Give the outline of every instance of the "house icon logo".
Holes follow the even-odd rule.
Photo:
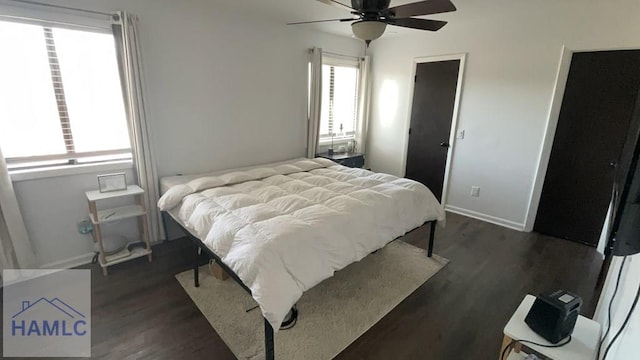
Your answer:
[[[68,358],[73,357],[91,357],[92,322],[91,305],[91,269],[71,269],[67,270],[53,269],[4,269],[2,273],[2,280],[9,279],[4,283],[2,305],[2,357],[33,357],[37,358],[58,357]]]
[[[87,322],[84,315],[68,304],[57,297],[50,299],[42,297],[32,302],[23,299],[21,309],[12,316],[11,325],[11,336],[85,336],[87,333]]]
[[[43,297],[33,302],[26,300],[22,300],[22,309],[12,316],[11,321],[11,336],[85,336],[87,333],[87,322],[84,315],[65,302],[57,298],[49,299]]]

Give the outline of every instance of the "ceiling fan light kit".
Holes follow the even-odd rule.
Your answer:
[[[384,34],[387,24],[383,22],[366,20],[361,20],[363,21],[358,21],[351,24],[352,30],[354,35],[358,38],[365,41],[371,41],[380,38]]]
[[[418,16],[435,14],[456,11],[456,7],[452,4],[450,0],[427,0],[389,8],[390,0],[351,0],[351,6],[342,3],[336,0],[318,0],[318,1],[340,7],[347,10],[352,14],[352,18],[335,19],[290,23],[287,25],[295,25],[335,21],[346,22],[354,21],[351,25],[354,36],[365,41],[368,45],[373,40],[377,39],[383,35],[387,25],[391,25],[429,31],[436,31],[443,27],[448,22],[417,18],[413,16]]]

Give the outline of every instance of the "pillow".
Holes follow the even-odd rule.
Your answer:
[[[227,185],[239,183],[251,180],[254,179],[246,172],[232,172],[219,176],[223,183],[222,185]]]
[[[323,167],[325,167],[323,165],[315,161],[309,160],[303,160],[290,164],[297,167],[298,167],[304,171],[308,171]]]
[[[258,168],[247,171],[248,174],[254,179],[261,179],[269,177],[278,174],[278,172],[271,168],[261,167],[263,168]]]
[[[336,163],[331,160],[325,158],[317,157],[318,158],[314,158],[312,161],[322,165],[321,167],[328,167],[333,166],[338,164]]]
[[[285,175],[297,172],[299,172],[303,171],[302,169],[298,167],[291,164],[283,164],[285,165],[280,165],[275,167],[274,170],[278,172],[280,174]]]
[[[172,187],[159,199],[158,204],[158,208],[162,211],[166,211],[172,209],[180,203],[184,197],[190,194],[194,193],[193,188],[187,185],[177,185]]]
[[[217,187],[224,185],[223,180],[218,177],[212,176],[208,176],[206,177],[202,177],[195,179],[191,181],[186,185],[190,186],[195,192],[210,188]]]

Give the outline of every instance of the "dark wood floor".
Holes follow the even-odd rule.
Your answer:
[[[503,327],[525,294],[558,289],[569,290],[583,297],[585,304],[591,304],[601,263],[600,257],[593,248],[563,240],[532,233],[523,233],[449,213],[446,230],[438,228],[434,252],[451,260],[450,264],[424,284],[377,324],[339,355],[336,359],[496,359],[501,342]],[[92,269],[92,331],[92,357],[103,359],[231,359],[235,358],[175,279],[174,275],[190,268],[190,245],[185,239],[167,242],[154,247],[154,261],[150,264],[142,259],[112,267],[109,277],[103,277],[97,266],[86,266]],[[426,244],[425,234],[418,232],[407,237],[407,241],[422,247]],[[583,315],[591,316],[593,305],[583,308]]]

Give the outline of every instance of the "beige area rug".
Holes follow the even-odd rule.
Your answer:
[[[447,264],[448,260],[435,255],[428,259],[425,251],[402,241],[394,241],[382,249],[347,267],[303,294],[297,305],[299,313],[298,323],[291,329],[279,331],[275,336],[276,360],[292,359],[332,359],[381,319],[409,295]],[[264,323],[259,309],[245,312],[256,305],[250,295],[231,279],[221,281],[213,277],[207,268],[203,267],[200,272],[200,288],[194,288],[192,270],[175,276],[191,298],[238,359],[264,359]]]

